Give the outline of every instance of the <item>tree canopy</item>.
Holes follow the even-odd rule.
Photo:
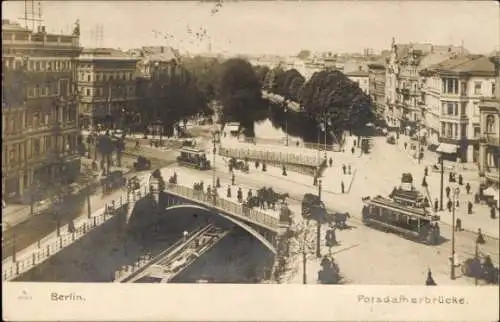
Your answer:
[[[349,129],[355,132],[358,132],[365,128],[365,124],[374,121],[371,98],[362,91],[356,83],[352,81],[339,71],[333,70],[326,70],[314,73],[310,80],[303,86],[299,96],[300,102],[308,114],[320,121],[326,121],[338,131]]]
[[[302,50],[298,53],[297,57],[301,59],[306,59],[310,57],[311,53],[309,50]]]
[[[222,104],[222,117],[224,122],[229,121],[237,121],[245,128],[247,136],[253,136],[253,126],[255,121],[260,120],[267,117],[267,106],[262,100],[260,82],[253,68],[249,62],[242,59],[236,58],[225,61],[220,67],[220,77],[218,89],[219,99]]]

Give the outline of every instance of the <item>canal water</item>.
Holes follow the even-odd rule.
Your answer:
[[[159,223],[148,228],[132,237],[125,239],[117,237],[112,228],[100,231],[90,232],[91,236],[87,236],[19,278],[18,281],[50,282],[112,282],[115,276],[115,272],[123,266],[131,265],[142,256],[147,254],[153,257],[183,237],[183,231],[192,231],[209,223],[213,224],[224,229],[232,229],[232,231],[171,282],[178,283],[195,283],[201,280],[218,283],[257,283],[265,279],[273,264],[274,258],[273,254],[256,239],[244,230],[235,226],[227,220],[202,210],[184,209],[176,209],[165,212],[164,217]]]

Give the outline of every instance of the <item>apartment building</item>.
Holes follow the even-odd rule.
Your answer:
[[[448,59],[453,56],[461,55],[467,52],[464,48],[449,46],[446,51],[444,46],[436,46],[429,44],[396,44],[393,37],[391,51],[386,63],[386,91],[387,121],[390,126],[402,129],[407,133],[417,130],[422,119],[421,114],[421,91],[420,72],[430,66]]]
[[[360,67],[358,71],[352,71],[348,73],[344,73],[349,79],[358,84],[359,88],[366,94],[368,95],[369,93],[369,72],[367,71],[361,70],[361,68]]]
[[[126,118],[126,114],[130,111],[135,109],[136,99],[135,89],[136,89],[136,68],[137,63],[140,59],[118,50],[103,48],[96,48],[94,49],[84,49],[78,60],[78,87],[80,94],[79,110],[82,128],[93,128],[100,125],[106,128],[123,128]]]
[[[496,80],[495,85],[492,89],[495,95],[490,98],[485,98],[479,103],[480,115],[480,135],[479,158],[478,163],[480,175],[484,177],[486,182],[499,189],[500,151],[500,54],[490,58],[495,66]]]
[[[385,59],[383,56],[382,58],[371,62],[368,65],[369,70],[368,75],[369,81],[368,79],[369,88],[368,92],[373,102],[375,109],[376,113],[380,119],[386,119],[385,96],[385,90],[386,72]]]
[[[495,87],[495,72],[494,65],[488,57],[477,55],[468,55],[455,57],[429,67],[421,72],[422,77],[423,109],[423,125],[428,131],[427,136],[430,136],[430,143],[439,144],[440,151],[451,155],[455,155],[458,161],[469,162],[477,162],[479,155],[480,121],[480,112],[479,105],[482,99],[494,97]]]
[[[81,50],[79,45],[80,27],[77,20],[72,34],[65,35],[47,33],[45,27],[41,26],[35,31],[23,27],[17,23],[2,19],[2,198],[9,202],[28,202],[44,197],[43,192],[49,193],[51,187],[71,182],[76,179],[80,171],[80,159],[77,153],[77,143],[79,132],[77,106],[78,95],[75,81],[77,60]]]

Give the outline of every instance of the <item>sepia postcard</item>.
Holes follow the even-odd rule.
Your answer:
[[[496,1],[75,1],[10,0],[2,2],[2,309],[5,321],[499,321],[500,141],[500,7]]]

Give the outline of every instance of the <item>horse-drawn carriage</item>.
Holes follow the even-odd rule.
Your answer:
[[[151,161],[148,159],[142,156],[138,156],[136,162],[134,162],[134,168],[136,171],[149,170],[151,169]]]
[[[416,238],[421,241],[431,245],[436,245],[440,239],[440,231],[438,223],[440,216],[433,215],[427,210],[423,208],[409,207],[394,201],[394,200],[380,196],[372,198],[368,197],[362,198],[364,205],[362,212],[362,217],[364,225],[380,228]]]
[[[208,170],[211,168],[209,159],[208,160],[204,151],[199,149],[188,147],[184,147],[180,149],[180,154],[177,158],[177,162],[181,165],[195,168],[201,170]]]
[[[128,188],[131,190],[136,190],[140,188],[140,181],[138,177],[136,176],[132,176],[128,181]]]
[[[279,193],[275,192],[272,188],[263,187],[257,191],[255,196],[248,197],[244,205],[250,208],[256,207],[260,207],[261,209],[265,209],[266,207],[270,209],[275,209],[275,205],[280,202],[282,203],[289,197],[289,193]]]
[[[494,266],[490,256],[485,256],[483,260],[478,256],[472,258],[466,259],[461,266],[462,273],[466,276],[484,280],[488,284],[499,284],[499,268]]]
[[[229,161],[228,165],[230,169],[234,169],[242,171],[246,173],[250,172],[249,171],[249,167],[248,162],[241,161],[234,158],[231,158]]]

